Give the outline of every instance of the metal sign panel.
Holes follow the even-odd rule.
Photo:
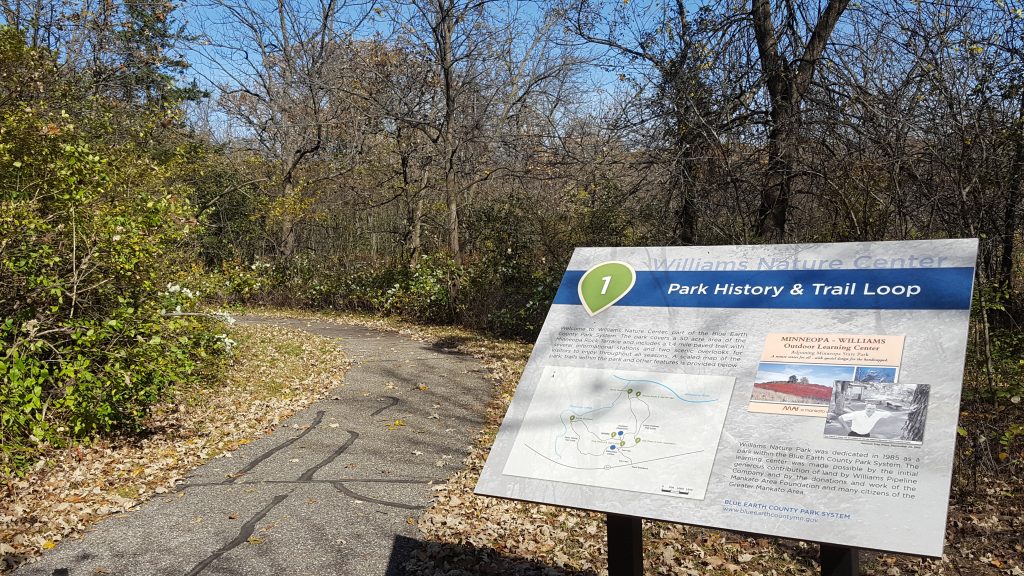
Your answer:
[[[960,240],[719,247],[581,248],[575,251],[475,490],[478,494],[848,546],[934,556],[941,556],[978,241]]]

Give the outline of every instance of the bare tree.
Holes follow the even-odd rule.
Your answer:
[[[433,183],[444,204],[447,252],[459,263],[463,258],[463,205],[471,199],[479,186],[508,172],[508,164],[500,159],[508,136],[522,126],[515,121],[528,115],[527,110],[538,111],[542,101],[558,101],[561,86],[570,78],[575,60],[553,40],[560,31],[557,16],[525,10],[519,3],[494,0],[411,0],[386,6],[386,18],[393,27],[389,40],[425,65],[423,77],[434,91],[427,101],[420,100],[415,109],[403,108],[394,111],[394,122],[420,133],[431,148],[424,166],[434,174]],[[421,215],[412,218],[414,230],[419,226]]]
[[[714,77],[727,52],[727,29],[730,18],[706,6],[694,8],[685,2],[660,0],[608,4],[579,0],[564,5],[575,35],[593,50],[598,61],[618,71],[621,79],[631,87],[636,102],[621,108],[622,115],[613,121],[625,138],[636,137],[647,152],[637,158],[633,170],[662,170],[665,176],[657,186],[669,212],[672,232],[667,240],[673,244],[693,244],[698,242],[698,221],[701,213],[700,204],[712,202],[706,186],[708,173],[722,161],[721,133],[735,109],[727,103],[740,98],[736,91],[747,90],[743,82],[730,84],[720,82]]]
[[[233,140],[270,161],[273,166],[274,201],[269,216],[276,230],[273,240],[278,253],[286,257],[294,255],[297,244],[297,223],[303,218],[314,183],[329,180],[337,175],[338,163],[323,160],[340,152],[336,141],[341,139],[348,109],[333,89],[347,71],[336,64],[345,61],[355,31],[373,7],[364,2],[347,3],[343,0],[325,0],[316,4],[287,0],[269,0],[262,2],[237,2],[233,0],[214,0],[206,8],[218,17],[205,24],[206,47],[201,52],[211,70],[207,80],[216,87],[220,103],[230,119]],[[315,174],[303,174],[302,169],[317,163]]]

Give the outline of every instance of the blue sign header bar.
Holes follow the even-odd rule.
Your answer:
[[[638,271],[635,285],[615,306],[718,308],[843,309],[922,310],[965,310],[970,308],[974,269],[967,267],[952,268],[801,270],[717,271]],[[580,305],[578,286],[584,270],[567,270],[554,300],[554,304]]]

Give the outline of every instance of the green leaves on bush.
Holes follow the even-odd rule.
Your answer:
[[[50,82],[43,95],[0,89],[0,470],[16,469],[31,461],[40,448],[104,433],[138,430],[151,405],[173,384],[216,371],[226,346],[197,317],[182,315],[195,308],[196,295],[167,283],[184,265],[180,248],[195,226],[186,188],[173,185],[168,169],[132,142],[104,140],[103,135],[89,134],[74,124],[62,106],[76,104],[73,98],[57,99],[54,94],[73,94],[74,90],[55,77],[39,75],[48,69],[46,54],[25,49],[20,36],[0,28],[0,54],[11,58],[0,65],[5,82]]]
[[[417,321],[439,323],[453,323],[459,318],[458,299],[465,282],[465,271],[444,253],[423,258],[421,262],[414,266],[405,281],[394,284],[385,294],[380,306],[382,312],[402,316]]]
[[[528,256],[519,257],[506,251],[460,266],[444,253],[423,257],[416,266],[345,267],[342,263],[317,262],[298,258],[276,265],[259,262],[246,266],[236,263],[224,264],[220,271],[208,276],[205,290],[223,302],[272,304],[318,309],[366,311],[398,316],[414,321],[445,324],[458,323],[504,336],[530,339],[538,332],[560,282],[560,271],[550,272],[534,266]]]

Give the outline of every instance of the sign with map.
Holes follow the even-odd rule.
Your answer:
[[[842,545],[934,556],[941,556],[977,246],[976,240],[759,246],[632,248],[582,248],[575,251],[477,485],[478,494]]]

